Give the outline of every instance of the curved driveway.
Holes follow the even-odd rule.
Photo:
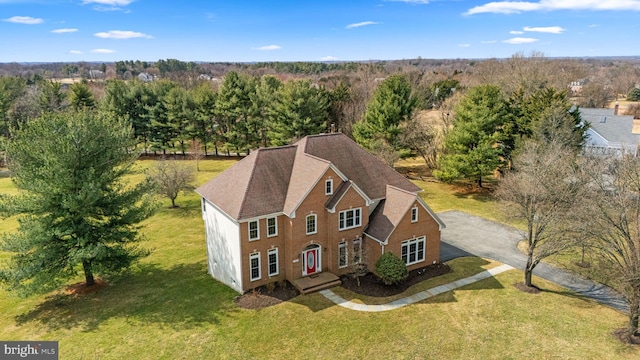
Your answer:
[[[486,219],[458,211],[448,211],[437,214],[446,225],[446,229],[442,230],[441,261],[447,261],[457,257],[473,255],[480,257],[493,259],[512,266],[518,269],[524,269],[526,262],[526,256],[517,249],[517,244],[522,238],[521,232],[514,228]],[[534,270],[534,275],[553,282],[574,292],[591,298],[603,304],[624,312],[628,312],[628,306],[625,300],[617,293],[605,286],[576,276],[567,272],[544,263],[540,263]]]

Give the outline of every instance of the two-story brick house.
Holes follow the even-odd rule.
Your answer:
[[[334,133],[306,137],[292,145],[257,150],[196,190],[202,196],[202,211],[205,224],[209,274],[241,293],[256,287],[284,279],[294,282],[302,278],[323,273],[341,275],[352,271],[351,265],[355,261],[365,261],[370,270],[383,252],[391,252],[404,259],[410,270],[440,261],[440,231],[445,225],[418,195],[419,188],[342,134]]]

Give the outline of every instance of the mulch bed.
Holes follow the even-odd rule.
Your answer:
[[[636,335],[629,336],[627,332],[628,329],[624,328],[620,328],[620,329],[615,330],[613,334],[617,339],[623,343],[627,344],[636,345],[640,345],[640,336]]]
[[[278,283],[271,289],[266,286],[261,286],[235,298],[235,302],[239,307],[247,309],[259,309],[279,304],[294,298],[300,294],[287,280],[283,285]]]
[[[384,297],[396,295],[405,291],[411,286],[428,279],[449,273],[452,271],[447,264],[435,264],[410,271],[407,280],[401,284],[395,285],[385,285],[375,274],[371,273],[359,277],[360,283],[358,287],[358,281],[353,275],[341,275],[342,287],[358,294],[375,297]]]
[[[514,287],[523,292],[531,294],[537,294],[541,292],[542,290],[536,286],[535,285],[531,286],[532,287],[526,285],[522,282],[518,282],[513,284]]]
[[[357,279],[350,275],[341,275],[342,287],[358,294],[375,297],[383,297],[396,295],[406,291],[409,287],[425,280],[451,272],[451,268],[445,264],[435,264],[418,269],[410,271],[407,279],[403,284],[397,285],[385,285],[372,273],[368,273],[360,277],[360,286],[358,286]],[[288,281],[284,286],[278,284],[273,289],[263,286],[257,288],[237,297],[235,301],[239,307],[247,309],[259,309],[275,305],[294,298],[300,294]]]

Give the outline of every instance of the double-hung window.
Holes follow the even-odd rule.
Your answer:
[[[278,233],[277,228],[277,220],[276,216],[271,218],[267,218],[267,237],[277,236]]]
[[[259,235],[259,222],[260,221],[256,220],[255,221],[251,221],[248,223],[249,239],[250,241],[254,240],[258,240],[260,236]]]
[[[355,209],[351,209],[339,212],[339,230],[344,230],[361,226],[361,208],[357,208]]]
[[[354,240],[353,241],[353,260],[354,264],[358,264],[361,263],[362,259],[362,240],[360,239],[356,239]]]
[[[315,214],[311,214],[306,217],[306,234],[308,235],[317,233],[317,215]]]
[[[261,253],[257,252],[256,253],[250,254],[249,258],[250,260],[250,280],[252,281],[259,280],[261,277],[260,262],[260,254]]]
[[[348,256],[347,246],[347,242],[343,242],[339,243],[339,268],[343,268],[348,266],[348,260],[347,256]]]
[[[278,250],[278,249],[279,248],[268,249],[268,274],[271,278],[271,276],[275,276],[279,274]]]
[[[411,210],[411,222],[413,223],[418,221],[418,209],[417,207],[413,207]]]
[[[329,179],[325,181],[325,195],[332,195],[333,193],[333,180],[331,179]]]
[[[402,242],[401,255],[402,260],[404,261],[406,265],[410,265],[424,261],[425,257],[425,236],[408,240]]]

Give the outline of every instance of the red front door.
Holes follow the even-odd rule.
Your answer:
[[[303,251],[303,276],[310,275],[320,271],[321,267],[320,266],[320,247],[314,248]]]

